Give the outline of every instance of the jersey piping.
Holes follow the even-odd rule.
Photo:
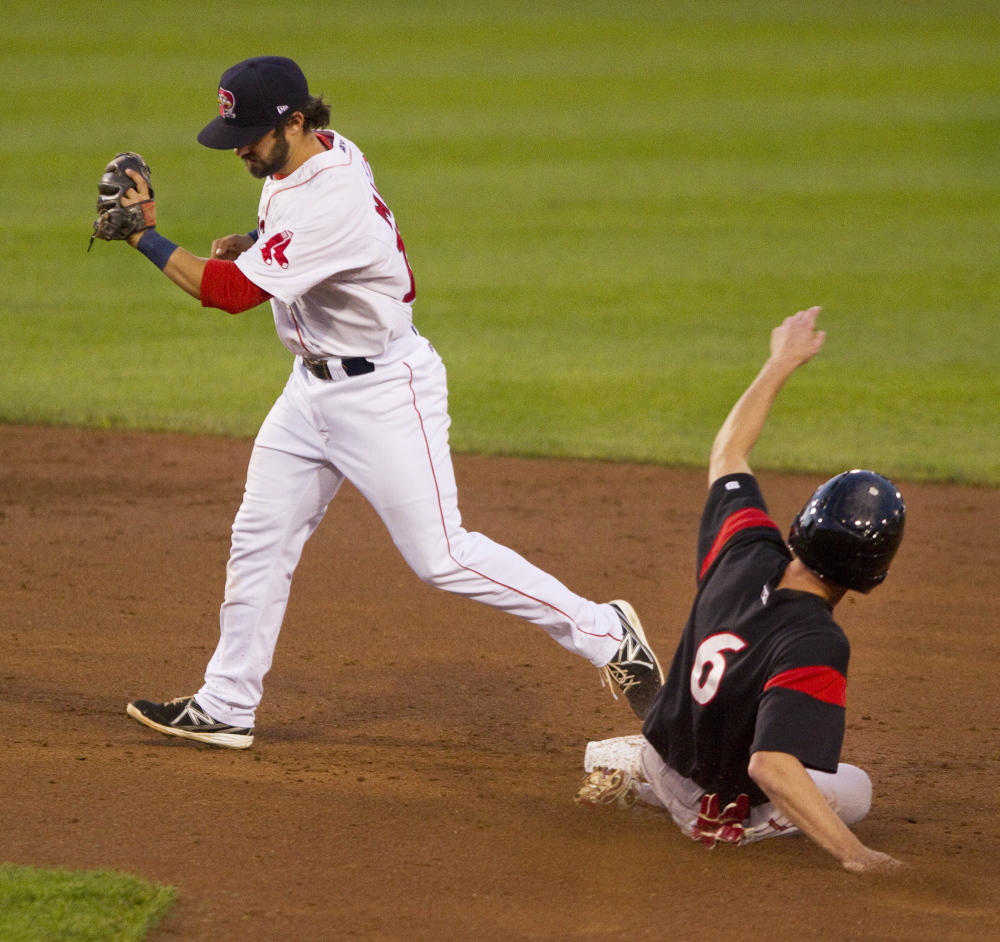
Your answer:
[[[332,150],[333,145],[331,140],[323,134],[318,132],[314,135],[326,151]],[[291,174],[274,173],[271,177],[277,181],[287,179]]]
[[[269,210],[270,204],[276,196],[312,182],[317,177],[322,173],[331,170],[349,166],[353,163],[353,154],[349,154],[349,158],[345,163],[324,167],[318,170],[306,180],[300,182],[277,190],[268,197],[268,201],[263,214],[265,221]]]
[[[440,495],[440,490],[422,415],[417,402],[416,390],[413,385],[413,370],[409,363],[403,362],[409,374],[409,384],[414,410],[416,412],[424,441],[436,493],[442,528],[449,558],[460,568],[533,601],[546,606],[564,617],[582,634],[592,637],[615,637],[609,633],[598,634],[585,631],[565,612],[550,603],[530,595],[517,588],[502,582],[463,564],[453,556],[450,538]]]

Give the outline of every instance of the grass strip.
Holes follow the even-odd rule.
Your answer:
[[[81,871],[53,870],[3,864],[0,868],[0,942],[142,942],[150,928],[162,918],[174,900],[175,890],[170,887],[153,884],[130,875],[107,871]]]
[[[674,2],[579,0],[357,0],[336,5],[304,0],[282,10],[281,42],[264,50],[293,56],[333,105],[333,126],[363,147],[402,229],[417,278],[416,323],[448,363],[455,449],[703,465],[715,429],[766,353],[767,332],[780,318],[810,304],[823,304],[828,348],[793,381],[756,456],[761,466],[824,471],[862,463],[892,475],[1000,484],[1000,332],[994,327],[1000,284],[1000,102],[1000,22],[986,0],[848,0],[835,4],[790,0]],[[201,149],[193,136],[214,114],[215,81],[227,65],[262,51],[259,25],[275,15],[263,0],[247,0],[240,13],[185,0],[129,6],[144,23],[142,48],[94,45],[92,4],[53,0],[44,19],[27,0],[10,0],[0,41],[8,82],[7,136],[0,143],[0,282],[5,300],[0,322],[0,420],[253,434],[283,385],[291,357],[277,342],[266,307],[235,318],[200,309],[129,248],[99,243],[86,255],[98,175],[117,149],[136,149],[150,160],[163,233],[202,256],[217,236],[252,228],[259,190],[232,155]],[[40,224],[37,192],[22,185],[27,165],[58,195]],[[108,75],[129,75],[127,88],[110,85]],[[37,102],[59,102],[58,120]]]

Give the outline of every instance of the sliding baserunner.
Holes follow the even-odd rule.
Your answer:
[[[884,477],[864,469],[844,472],[820,486],[792,523],[788,545],[769,514],[748,460],[778,393],[792,373],[821,350],[825,337],[815,326],[819,307],[788,317],[772,334],[770,358],[727,417],[710,452],[709,491],[698,536],[696,598],[666,682],[649,708],[641,738],[592,744],[592,754],[617,752],[626,768],[598,767],[586,780],[577,798],[582,804],[628,807],[639,801],[665,808],[684,832],[712,847],[719,842],[743,844],[782,834],[805,833],[852,872],[897,866],[889,855],[866,847],[849,829],[870,810],[872,788],[866,772],[839,762],[844,732],[849,642],[832,613],[847,591],[867,593],[883,581],[903,537],[905,506],[898,489]],[[640,754],[627,756],[631,744]]]

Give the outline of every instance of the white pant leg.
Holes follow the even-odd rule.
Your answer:
[[[593,603],[569,591],[564,585],[511,550],[462,527],[449,445],[446,374],[441,359],[424,340],[397,362],[376,366],[375,372],[343,382],[325,382],[303,375],[314,410],[322,417],[328,459],[366,497],[385,524],[397,548],[420,578],[432,585],[484,603],[538,625],[564,647],[603,667],[617,651],[622,633],[618,617],[609,605]]]
[[[705,793],[703,789],[691,780],[681,775],[665,763],[653,746],[646,741],[642,744],[641,757],[642,773],[658,803],[664,807],[684,834],[689,836],[699,814],[701,799]]]
[[[195,697],[213,719],[244,727],[252,727],[286,608],[293,574],[306,541],[319,524],[342,481],[342,475],[323,460],[322,453],[310,439],[316,435],[291,390],[286,389],[265,422],[252,453],[243,502],[233,525],[232,547],[227,572],[225,600],[220,613],[220,641],[206,671],[204,685]],[[264,441],[291,449],[286,451],[260,444]]]
[[[462,527],[448,441],[447,389],[444,369],[437,355],[424,340],[409,344],[405,361],[388,355],[373,373],[327,381],[316,379],[298,364],[258,435],[251,461],[244,500],[233,527],[233,543],[227,572],[226,599],[221,612],[221,638],[196,699],[215,720],[251,728],[286,607],[292,576],[305,542],[318,525],[346,475],[378,512],[407,562],[427,582],[507,611],[540,625],[562,645],[603,667],[617,650],[622,630],[612,608],[575,596],[559,582],[512,551]]]
[[[654,794],[669,812],[682,832],[689,836],[697,819],[704,790],[694,782],[681,775],[666,764],[648,741],[642,748],[642,771]],[[841,762],[835,774],[806,769],[808,773],[824,795],[834,811],[847,826],[855,825],[866,816],[871,806],[872,787],[868,775],[859,768]],[[769,802],[751,809],[749,823],[754,832],[745,843],[750,843],[770,837],[795,835],[802,833]]]
[[[833,810],[846,826],[852,826],[865,818],[871,808],[872,786],[869,776],[860,768],[840,762],[837,773],[829,773],[808,769],[806,771],[818,787]],[[754,831],[747,844],[773,836],[791,836],[801,833],[771,802],[751,808],[750,823]]]

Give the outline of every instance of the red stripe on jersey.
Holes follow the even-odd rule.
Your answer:
[[[218,308],[232,314],[240,313],[258,305],[271,298],[269,294],[247,278],[234,262],[215,259],[209,259],[206,264],[201,281],[200,292],[202,306]]]
[[[779,687],[801,692],[823,702],[842,707],[846,707],[846,678],[836,670],[827,666],[808,666],[788,670],[780,673],[769,679],[764,687],[765,691],[775,687]]]
[[[728,541],[737,533],[742,530],[753,527],[766,526],[780,531],[777,525],[766,513],[756,508],[745,508],[730,515],[725,521],[703,562],[698,579],[702,579]]]

